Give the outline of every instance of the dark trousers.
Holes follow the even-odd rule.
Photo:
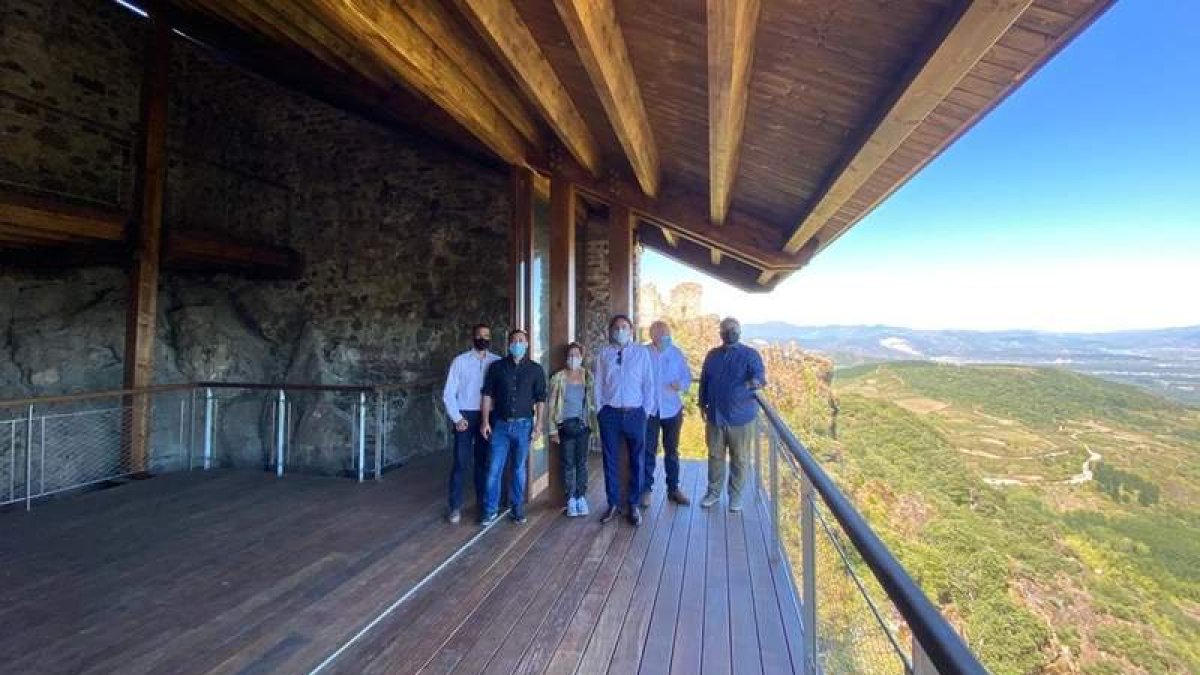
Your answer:
[[[647,421],[646,434],[646,449],[643,486],[643,491],[650,491],[653,485],[660,431],[663,449],[666,484],[668,492],[678,489],[680,464],[679,459],[679,442],[683,416],[682,411],[673,417],[661,419],[657,416],[650,416]]]
[[[486,493],[488,470],[489,442],[480,434],[480,423],[481,417],[479,411],[461,411],[462,416],[469,422],[467,430],[460,432],[455,429],[452,421],[451,428],[453,439],[453,464],[449,481],[449,509],[461,509],[463,502],[463,487],[468,466],[472,467],[476,503],[482,508]]]
[[[603,464],[607,502],[610,507],[620,507],[619,454],[623,440],[627,447],[629,459],[629,482],[627,500],[635,509],[640,499],[644,470],[646,415],[643,408],[625,409],[616,409],[606,405],[599,413],[599,429],[603,454]]]
[[[585,497],[588,486],[588,443],[590,439],[590,430],[577,419],[569,420],[558,426],[558,432],[565,496],[569,499]]]

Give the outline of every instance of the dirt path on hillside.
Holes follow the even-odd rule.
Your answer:
[[[1027,486],[1045,484],[1070,485],[1081,485],[1094,480],[1094,466],[1102,460],[1102,455],[1092,450],[1088,444],[1079,440],[1079,432],[1070,433],[1072,439],[1080,443],[1088,454],[1082,465],[1080,472],[1062,480],[1048,481],[1040,477],[1000,478],[986,477],[982,479],[986,484],[999,487],[1010,486]],[[978,454],[960,449],[959,451],[968,454]]]

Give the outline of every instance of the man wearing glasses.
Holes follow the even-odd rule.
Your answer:
[[[653,362],[648,349],[633,341],[633,325],[626,315],[616,315],[609,323],[610,344],[601,350],[597,358],[595,376],[596,400],[599,407],[598,422],[603,455],[603,466],[608,507],[601,518],[602,523],[608,523],[620,513],[619,454],[622,442],[626,444],[629,460],[629,484],[626,496],[629,522],[635,526],[640,525],[642,519],[638,504],[643,489],[647,412],[654,409],[655,392]]]

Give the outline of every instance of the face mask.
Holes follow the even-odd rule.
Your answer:
[[[515,359],[520,360],[526,355],[528,347],[528,343],[519,342],[515,342],[509,345],[509,352],[513,357]]]
[[[631,338],[629,329],[625,328],[614,329],[612,333],[613,340],[618,344],[623,346],[629,343]]]
[[[477,337],[473,341],[473,345],[476,350],[483,351],[487,350],[490,346],[490,339]]]
[[[736,329],[731,329],[727,330],[722,330],[719,334],[724,345],[732,345],[737,343],[740,339],[740,331]]]
[[[578,356],[572,356],[567,358],[567,364],[570,369],[575,370],[581,368],[583,359]]]
[[[660,345],[661,349],[665,349],[669,348],[672,344],[672,339],[670,335],[665,335],[660,338]]]

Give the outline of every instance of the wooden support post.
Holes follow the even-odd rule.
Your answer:
[[[510,226],[510,254],[509,285],[510,297],[509,328],[526,328],[529,322],[531,285],[533,198],[533,171],[524,167],[513,167],[511,171],[512,203],[512,220]]]
[[[549,363],[545,364],[549,373],[553,373],[566,366],[564,347],[576,339],[576,201],[574,187],[569,181],[556,176],[551,178],[550,199],[550,328]],[[549,498],[552,504],[558,505],[564,502],[563,478],[561,468],[561,448],[555,443],[550,443],[548,456]]]
[[[153,381],[158,283],[159,278],[166,169],[167,104],[171,33],[169,23],[162,13],[151,5],[151,27],[149,32],[141,97],[141,121],[137,160],[135,213],[130,234],[132,253],[130,269],[124,357],[124,388],[148,387]],[[131,473],[144,473],[148,467],[151,405],[149,395],[131,396],[126,465]]]
[[[628,314],[633,321],[633,292],[634,226],[632,212],[626,205],[612,204],[609,208],[609,249],[608,253],[610,272],[610,314]]]

